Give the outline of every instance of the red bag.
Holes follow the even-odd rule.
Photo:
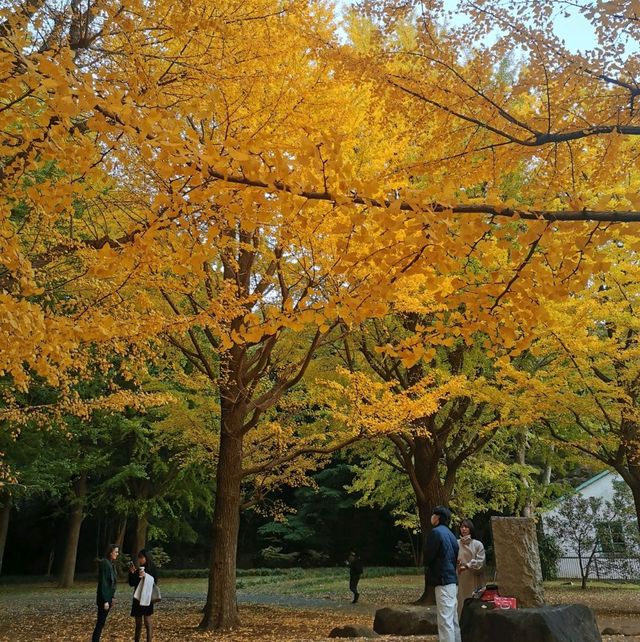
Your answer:
[[[474,593],[474,597],[478,597],[482,601],[492,603],[496,609],[517,609],[517,600],[513,597],[505,597],[500,595],[497,584],[488,584],[483,588],[478,590]]]
[[[517,609],[517,601],[515,597],[510,597],[496,596],[493,601],[496,609]]]
[[[484,588],[480,596],[480,600],[483,601],[493,602],[496,597],[499,596],[498,586],[494,584],[487,584]]]

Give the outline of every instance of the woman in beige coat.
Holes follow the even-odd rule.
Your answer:
[[[482,542],[473,538],[474,532],[474,526],[472,520],[466,519],[461,522],[459,529],[460,533],[457,571],[458,573],[458,615],[460,616],[465,599],[471,596],[476,589],[484,585],[485,550]]]

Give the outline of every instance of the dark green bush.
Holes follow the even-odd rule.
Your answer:
[[[542,574],[544,580],[553,580],[557,579],[557,563],[562,554],[561,550],[553,537],[544,533],[543,529],[538,529],[538,544],[540,559]]]

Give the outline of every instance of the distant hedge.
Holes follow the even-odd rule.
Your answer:
[[[321,576],[342,575],[346,572],[346,567],[302,568],[298,567],[286,568],[270,568],[238,569],[235,576],[239,578],[264,577],[273,577],[294,579]],[[365,577],[382,577],[398,575],[421,575],[424,569],[415,567],[365,567]],[[208,577],[208,569],[162,569],[162,578],[203,578]]]
[[[336,567],[310,568],[293,567],[289,568],[271,568],[237,569],[236,578],[263,578],[267,582],[270,577],[277,578],[300,579],[316,577],[341,576],[347,572],[347,565]],[[423,569],[416,567],[365,567],[365,578],[382,577],[398,575],[419,575],[423,574]],[[178,569],[162,568],[161,573],[161,578],[186,578],[195,579],[208,577],[208,569],[204,568],[198,569]],[[57,579],[53,577],[26,575],[22,576],[14,575],[0,576],[0,584],[47,583],[56,583]],[[96,573],[76,573],[75,579],[79,581],[93,581],[96,577]]]

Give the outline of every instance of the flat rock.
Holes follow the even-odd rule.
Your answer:
[[[336,627],[330,632],[328,637],[333,638],[374,638],[381,637],[374,630],[368,627],[357,625],[347,625],[340,627]]]
[[[376,610],[373,628],[378,634],[392,634],[404,636],[437,634],[437,616],[435,607],[406,605],[404,606],[388,607]]]
[[[577,604],[525,609],[515,609],[505,610],[488,608],[479,602],[472,602],[465,605],[461,619],[461,628],[462,642],[602,642],[593,611],[585,605]]]
[[[640,628],[636,625],[637,626],[633,626],[611,627],[606,627],[601,631],[602,635],[615,636],[640,637]]]

